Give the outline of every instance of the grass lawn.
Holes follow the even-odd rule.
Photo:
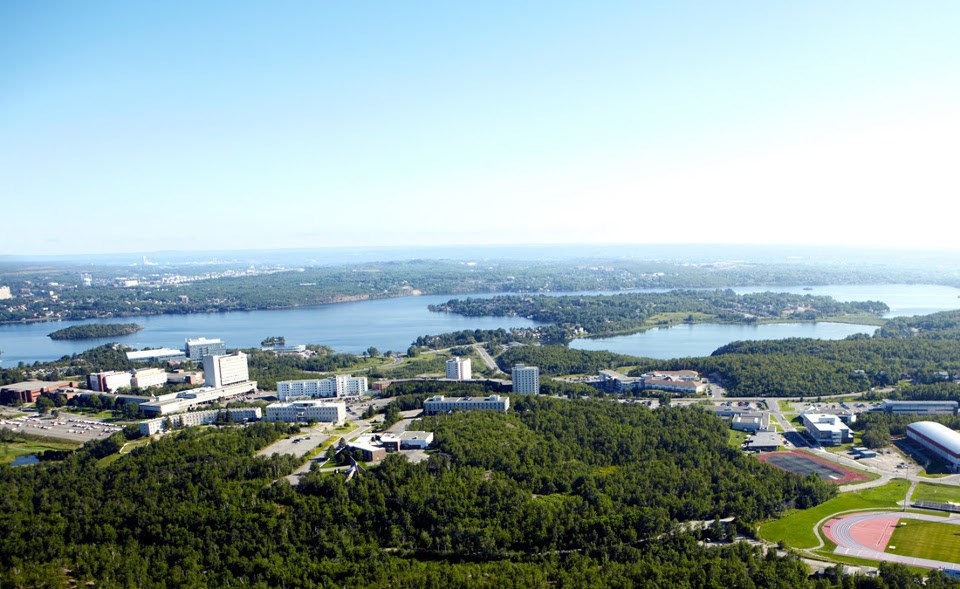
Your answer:
[[[82,444],[65,442],[63,443],[44,441],[45,442],[33,441],[18,441],[16,442],[9,442],[0,444],[0,464],[8,464],[14,461],[17,456],[36,454],[48,450],[74,450]]]
[[[816,547],[817,543],[812,527],[822,519],[830,515],[851,510],[874,508],[899,508],[897,501],[904,499],[910,483],[902,479],[897,479],[884,486],[851,493],[844,493],[818,506],[804,510],[796,510],[780,519],[763,524],[760,529],[760,534],[764,539],[774,542],[784,541],[790,547],[803,549]]]
[[[746,439],[750,434],[746,432],[729,429],[729,442],[730,446],[739,450]]]
[[[327,431],[327,433],[333,434],[344,433],[348,433],[356,429],[356,425],[348,421],[343,424],[333,429]]]
[[[960,503],[960,486],[941,485],[928,483],[919,483],[912,496],[912,500],[919,500]]]
[[[952,562],[960,562],[960,525],[912,520],[901,520],[901,524],[894,531],[887,548],[887,553]]]

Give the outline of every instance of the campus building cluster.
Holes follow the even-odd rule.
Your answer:
[[[366,377],[355,377],[348,375],[341,375],[322,379],[294,380],[277,382],[277,388],[278,400],[283,401],[305,398],[327,398],[353,396],[363,394],[368,390],[368,382]]]
[[[139,404],[139,410],[148,415],[161,416],[188,411],[199,406],[219,403],[247,393],[256,392],[257,381],[244,381],[238,383],[230,384],[219,387],[205,387],[167,394],[152,398],[148,401]]]
[[[113,371],[92,373],[87,376],[88,387],[92,390],[102,392],[113,392],[120,388],[127,388],[134,387],[142,389],[165,385],[168,381],[167,373],[163,370],[158,368],[145,368],[126,371]]]
[[[670,371],[660,371],[645,373],[637,377],[628,376],[613,370],[608,369],[600,371],[598,380],[594,383],[589,383],[604,391],[619,393],[627,391],[654,390],[679,393],[684,396],[700,394],[706,391],[707,385],[701,381],[698,372],[690,370]]]

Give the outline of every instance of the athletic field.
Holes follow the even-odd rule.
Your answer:
[[[824,536],[837,545],[834,554],[879,561],[887,561],[927,568],[956,568],[960,561],[960,518],[952,518],[909,512],[868,512],[845,515],[832,519],[823,525]]]
[[[956,563],[960,563],[960,526],[936,522],[907,520],[901,520],[899,525],[895,529],[887,545],[887,553],[939,560]]]
[[[791,472],[805,476],[812,473],[817,475],[822,480],[840,485],[869,479],[869,477],[803,451],[795,450],[787,452],[773,452],[759,455],[758,459],[770,465],[785,471]]]

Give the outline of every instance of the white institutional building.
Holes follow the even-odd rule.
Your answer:
[[[853,441],[853,436],[852,432],[848,426],[842,423],[839,416],[830,414],[824,414],[802,413],[801,417],[807,433],[818,443],[822,445],[837,445]]]
[[[471,360],[468,358],[454,357],[446,360],[446,378],[454,380],[471,380],[472,378]]]
[[[229,414],[232,421],[236,423],[260,420],[262,413],[259,407],[253,408],[241,408],[185,412],[172,417],[158,418],[141,422],[139,426],[141,435],[152,435],[166,430],[168,425],[174,427],[187,427],[212,424],[216,423],[218,418]]]
[[[232,384],[244,382],[249,380],[249,374],[247,362],[247,355],[242,352],[238,351],[229,355],[210,355],[203,358],[205,386],[217,388]]]
[[[526,366],[523,364],[518,364],[513,367],[512,374],[512,389],[514,393],[523,394],[538,394],[540,391],[539,372],[539,368],[535,366]]]
[[[349,375],[343,375],[322,379],[298,380],[277,382],[278,400],[285,401],[301,398],[326,398],[351,396],[363,394],[368,390],[368,382],[366,377],[353,377]]]
[[[220,339],[210,339],[203,337],[185,340],[185,353],[188,358],[195,360],[204,358],[213,355],[222,355],[226,353],[226,348],[224,342]]]
[[[441,413],[445,413],[453,411],[474,410],[484,410],[506,412],[509,408],[509,398],[496,395],[491,395],[487,397],[462,397],[449,398],[439,395],[426,399],[423,403],[423,410],[426,415]]]
[[[346,419],[346,404],[342,402],[334,402],[315,400],[306,400],[287,403],[274,403],[267,406],[265,420],[270,422],[279,421],[291,423],[311,421],[341,423]]]

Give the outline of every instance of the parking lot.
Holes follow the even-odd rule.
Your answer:
[[[16,433],[22,433],[39,436],[45,436],[79,442],[84,442],[94,439],[102,439],[122,429],[122,425],[116,425],[91,416],[67,414],[61,414],[57,417],[34,414],[21,415],[17,418],[6,412],[0,416],[0,427],[7,428]]]

